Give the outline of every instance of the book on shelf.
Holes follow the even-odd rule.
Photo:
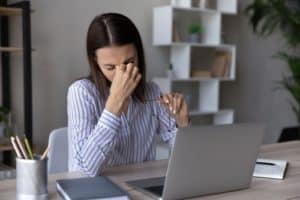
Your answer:
[[[228,76],[230,68],[231,62],[231,53],[229,52],[221,51],[217,51],[215,54],[215,56],[211,70],[211,73],[212,77],[224,77]]]
[[[194,78],[200,77],[203,78],[201,77],[206,78],[210,78],[211,76],[211,71],[205,70],[201,70],[193,69],[191,72],[191,77]]]
[[[172,35],[172,41],[175,42],[179,42],[183,41],[181,39],[181,33],[180,35],[178,24],[174,21],[173,20]]]
[[[110,180],[106,177],[102,176],[95,177],[90,177],[70,179],[64,179],[56,181],[56,188],[59,195],[62,199],[69,200],[76,200],[83,199],[90,200],[88,199],[123,200],[129,200],[129,195],[117,185]]]
[[[287,161],[283,160],[264,159],[260,159],[262,158],[256,160],[256,163],[253,175],[255,177],[269,178],[276,179],[284,179],[285,174],[287,169],[288,163]]]

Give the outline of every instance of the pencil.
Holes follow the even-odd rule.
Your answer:
[[[30,159],[33,159],[33,156],[30,145],[26,137],[26,134],[24,137],[24,142],[26,147],[29,154]]]
[[[11,139],[11,142],[16,153],[18,158],[22,158],[22,156],[15,141],[15,138],[13,137],[9,138]]]
[[[16,140],[18,145],[21,150],[22,154],[25,159],[29,159],[29,158],[23,144],[18,136],[16,136]]]
[[[48,146],[45,150],[43,154],[42,155],[41,160],[45,159],[47,157],[50,147]]]

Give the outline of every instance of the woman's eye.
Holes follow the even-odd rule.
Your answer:
[[[132,61],[129,61],[124,63],[126,65],[131,63],[134,64],[136,62]]]
[[[106,65],[106,69],[109,70],[114,70],[115,68],[115,66],[111,65]]]

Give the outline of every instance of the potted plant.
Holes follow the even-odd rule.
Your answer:
[[[293,98],[293,102],[291,102],[291,106],[298,120],[298,123],[300,123],[300,57],[298,52],[297,54],[298,47],[300,43],[300,0],[254,0],[251,4],[246,7],[245,12],[249,17],[254,33],[255,33],[263,37],[267,37],[276,31],[279,30],[284,38],[287,45],[287,49],[284,49],[277,53],[275,57],[280,59],[284,61],[289,69],[290,74],[284,74],[283,79],[279,84],[288,91]],[[299,128],[295,127],[295,137],[299,137],[297,138],[300,139],[299,134]]]
[[[194,42],[196,43],[200,41],[200,37],[202,32],[203,32],[203,28],[201,24],[199,23],[193,23],[189,25],[188,30],[189,38],[189,42]]]
[[[12,134],[12,130],[10,120],[10,111],[6,107],[0,106],[0,136],[1,140],[7,140],[4,138],[9,138]]]

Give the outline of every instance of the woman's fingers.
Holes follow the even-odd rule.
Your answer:
[[[131,63],[130,63],[126,65],[126,72],[130,78],[131,77],[132,77],[133,74],[132,74],[134,67],[135,66]]]
[[[164,94],[161,98],[163,103],[166,105],[168,105],[170,101],[169,100],[167,96],[165,95]]]
[[[126,71],[126,66],[122,64],[122,65],[117,66],[119,70],[123,72]]]
[[[139,72],[139,68],[131,63],[130,63],[126,65],[123,64],[118,66],[116,66],[116,68],[117,72],[123,74],[120,76],[124,76],[126,78],[124,79],[127,83],[128,80],[132,80],[130,81],[135,82],[138,77]]]
[[[171,94],[166,94],[162,96],[163,101],[164,105],[168,108],[171,113],[173,113],[173,94],[169,93]]]
[[[137,66],[134,66],[133,70],[132,71],[132,76],[133,80],[136,80],[139,73],[139,70]]]
[[[136,76],[136,78],[132,79],[131,85],[129,91],[130,89],[130,93],[131,92],[135,89],[142,78],[142,76],[139,72]]]
[[[182,102],[183,104],[183,99],[184,99],[182,94],[176,93],[169,93],[171,94],[166,94],[161,97],[161,102],[167,107],[170,112],[171,113],[175,115],[176,114],[178,114],[181,108]]]
[[[142,78],[142,76],[139,72],[134,80],[135,84],[136,87]]]
[[[161,101],[162,103],[173,116],[175,117],[176,123],[179,127],[185,127],[189,125],[188,109],[183,95],[179,93],[174,93],[172,94],[166,94],[161,97]]]
[[[181,108],[181,106],[183,102],[183,95],[181,94],[176,93],[175,96],[175,110],[174,108],[175,112],[174,114],[180,113],[179,112]]]

